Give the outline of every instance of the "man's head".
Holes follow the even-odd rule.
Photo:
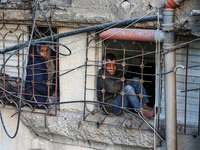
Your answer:
[[[115,54],[110,53],[106,54],[106,63],[105,68],[106,66],[107,72],[109,72],[111,75],[115,74],[117,67],[116,60],[116,56],[114,55]]]
[[[51,58],[50,57],[51,52],[48,46],[47,45],[44,45],[40,46],[40,51],[39,49],[40,54],[45,61],[47,61]]]

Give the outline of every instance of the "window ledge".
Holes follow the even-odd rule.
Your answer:
[[[102,125],[99,125],[99,119],[105,117],[105,115],[95,114],[97,115],[88,115],[85,122],[82,120],[83,116],[81,112],[58,111],[57,116],[46,116],[46,129],[45,126],[45,115],[41,114],[26,112],[22,112],[21,120],[34,134],[54,142],[73,145],[77,145],[86,147],[107,149],[108,147],[124,149],[128,148],[132,148],[134,147],[140,149],[149,149],[153,148],[154,144],[154,133],[144,122],[137,118],[129,119],[125,120],[125,116],[117,117],[107,117]],[[161,145],[160,144],[160,140],[156,136],[157,146]],[[121,127],[119,121],[125,121]]]

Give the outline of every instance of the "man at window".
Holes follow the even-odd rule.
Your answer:
[[[122,74],[122,72],[116,70],[117,68],[116,60],[116,56],[114,54],[108,53],[105,58],[106,63],[105,67],[101,67],[103,68],[99,70],[97,85],[97,87],[98,93],[97,91],[99,101],[103,101],[107,103],[109,103],[122,107],[122,103],[123,103],[123,107],[127,107],[131,106],[137,110],[139,110],[140,106],[140,99],[138,95],[141,94],[141,83],[138,81],[141,80],[137,77],[132,78],[131,81],[126,81],[124,89],[124,91],[122,87],[123,85],[121,80]],[[146,105],[149,101],[147,97],[145,96],[146,92],[144,88],[142,86],[142,95],[144,95],[142,98],[142,107],[145,111],[142,111],[142,115],[147,119],[149,119],[154,116],[154,110]],[[109,113],[117,114],[121,114],[122,112],[119,108],[113,107],[105,107],[105,109],[103,109]],[[124,98],[122,95],[123,91],[124,93]]]

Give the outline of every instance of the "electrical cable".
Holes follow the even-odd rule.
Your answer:
[[[157,91],[156,89],[156,96],[159,95],[159,96],[155,98],[154,109],[154,129],[156,129],[156,125],[158,120],[157,116],[158,117],[156,110],[157,105],[158,106],[157,102],[158,103],[157,101],[159,101],[160,92],[160,75],[156,75],[156,84],[155,82],[156,86],[157,86],[159,87]],[[156,65],[159,69],[159,70],[155,69],[157,70],[155,71],[160,71],[160,39],[160,35],[158,35],[158,40],[159,38],[158,42],[156,39],[156,49],[155,56],[158,64]],[[154,132],[154,150],[156,150],[156,145],[157,147],[156,142],[156,132]],[[157,31],[161,30],[160,29],[160,21],[158,17],[157,24]],[[159,16],[159,14],[160,10],[158,8],[157,12],[157,16]],[[158,85],[157,84],[158,81]],[[158,91],[158,95],[157,93]]]
[[[150,52],[149,52],[142,54],[137,55],[130,57],[128,57],[124,59],[120,59],[116,60],[116,62],[121,61],[127,60],[135,58],[140,57],[143,55],[145,55],[143,56],[153,54],[156,52],[154,51]],[[195,42],[200,40],[200,38],[199,38],[192,40],[188,42],[182,43],[171,48],[170,50],[175,50],[181,47],[181,46],[185,46],[190,43]],[[86,49],[82,49],[76,52],[74,52],[70,55],[73,55],[78,52],[85,50]],[[62,59],[66,57],[59,57],[61,58],[56,58],[56,61],[58,59]],[[167,49],[161,49],[160,52],[162,52]],[[171,70],[170,72],[164,73],[162,74],[166,74],[172,72]],[[39,64],[45,63],[46,62],[43,62]]]
[[[4,67],[10,58],[17,52],[23,48],[27,47],[25,46],[21,48],[14,51],[5,61],[2,65],[0,70],[0,74],[1,73]]]
[[[42,11],[42,13],[48,26],[50,33],[51,39],[53,42],[53,36],[51,26],[50,26],[45,14],[42,4],[40,2],[40,0],[39,0],[39,4],[40,8]]]
[[[35,42],[31,42],[31,45],[37,44],[35,45],[42,43],[51,43],[60,45],[67,49],[69,52],[69,54],[64,54],[59,52],[55,50],[55,52],[59,54],[64,56],[68,56],[71,55],[71,50],[65,45],[57,42],[51,41],[39,41]],[[27,47],[27,45],[24,45],[24,46],[14,51],[6,60],[3,64],[0,70],[1,73],[4,67],[8,61],[15,53],[23,48]]]
[[[42,37],[42,36],[39,31],[37,27],[37,25],[35,25],[35,28],[40,37],[41,39]],[[32,10],[32,18],[34,18],[34,14]]]
[[[154,10],[152,10],[148,12],[141,17],[140,17],[126,26],[118,31],[107,37],[101,40],[94,44],[96,45],[104,41],[117,34],[125,29],[126,29],[136,23],[140,21],[138,20],[140,20],[152,12]],[[94,35],[95,35],[108,29],[113,28],[111,27],[115,26],[121,22],[117,22],[117,23],[106,28],[100,31],[94,33]],[[67,43],[64,45],[69,44],[73,43],[78,41],[77,40],[75,41],[74,39],[74,41]],[[87,36],[86,37],[86,38],[90,36],[89,35]],[[91,35],[93,35],[92,33]],[[88,46],[87,48],[89,48]]]
[[[35,41],[37,42],[33,42],[32,45],[37,44],[44,43],[48,43],[57,44],[62,46],[68,50],[69,52],[69,54],[64,54],[59,52],[54,49],[52,50],[55,52],[59,54],[64,56],[68,56],[71,55],[71,50],[65,45],[57,42],[51,41]]]
[[[98,101],[81,100],[72,101],[58,102],[50,103],[42,102],[38,102],[27,100],[23,98],[21,98],[23,101],[34,104],[38,104],[47,105],[45,104],[51,105],[66,104],[71,103],[69,104],[74,103],[93,103],[98,104],[105,105],[118,108],[131,114],[144,121],[145,121],[141,116],[134,113],[122,107],[112,104]],[[164,139],[159,134],[152,126],[152,125],[147,122],[146,122],[155,133],[156,131],[156,133],[159,137],[160,139],[164,141]],[[4,90],[6,93],[10,93],[9,94],[14,96],[14,97],[19,99],[19,97],[15,95],[14,95],[0,86],[0,89]],[[3,125],[4,127],[4,124]]]
[[[161,49],[160,52],[162,52],[166,50],[169,50],[166,52],[162,54],[165,54],[172,51],[184,46],[185,46],[190,43],[195,42],[200,40],[200,38],[196,38],[198,39],[190,40],[192,41],[182,43],[173,47],[169,49]],[[117,62],[118,61],[122,61],[131,59],[139,57],[143,55],[148,55],[153,54],[156,52],[154,51],[150,52],[148,52],[146,53],[133,56],[125,58],[126,59],[119,59],[115,61]]]
[[[66,74],[67,73],[71,72],[70,72],[79,68],[86,66],[86,65],[81,65],[82,66],[76,67],[76,68],[70,70],[70,71],[68,71],[63,74],[61,74],[62,75]],[[37,10],[37,7],[38,7],[38,3],[41,3],[37,0],[37,3],[36,4],[37,4],[37,7],[34,8]],[[30,47],[31,44],[32,42],[31,41],[32,37],[29,42],[29,46],[28,47]],[[155,75],[155,74],[147,74],[147,75]],[[33,42],[35,45],[37,42]],[[34,22],[36,20],[36,17],[35,17]],[[71,51],[68,49],[70,51],[70,54],[69,55],[71,54]],[[41,42],[38,42],[38,43],[41,43]],[[121,70],[121,71],[124,71],[124,70]],[[22,94],[20,94],[20,97]],[[19,99],[22,100],[22,98]],[[104,40],[100,41],[101,42]],[[66,54],[63,55],[65,56]],[[35,15],[36,16],[37,13]],[[45,42],[44,40],[43,42]],[[49,40],[48,42],[50,42]],[[61,102],[60,104],[62,104]],[[34,30],[34,27],[33,30]],[[59,76],[56,76],[59,77]],[[31,102],[33,103],[32,101]],[[82,101],[85,102],[85,101]],[[36,11],[37,12],[37,11]],[[52,42],[52,41],[51,41]],[[98,43],[98,42],[97,42]],[[21,48],[20,49],[21,49]],[[85,50],[85,49],[84,50]],[[16,52],[16,51],[15,52]],[[13,54],[14,55],[14,54]],[[67,56],[68,56],[68,55]],[[124,60],[124,59],[123,59]],[[7,61],[6,62],[7,62]],[[93,65],[94,66],[94,65]],[[99,67],[99,66],[98,66]],[[24,67],[25,68],[25,67]],[[23,83],[23,82],[22,82]],[[21,89],[22,89],[22,88]],[[21,92],[21,91],[20,91]],[[49,104],[49,103],[48,103]],[[53,104],[53,103],[52,104]],[[64,103],[63,103],[64,104]],[[3,125],[4,126],[4,125]]]
[[[1,122],[3,126],[3,128],[8,137],[12,139],[15,138],[18,132],[19,128],[20,121],[21,111],[22,95],[23,79],[25,71],[25,67],[23,67],[22,79],[21,79],[20,94],[19,101],[18,114],[17,125],[14,135],[12,136],[9,134],[4,124],[3,117],[2,119],[1,109],[0,112],[0,116]],[[34,32],[34,28],[36,21],[37,12],[38,4],[38,0],[37,0],[36,7],[35,19],[34,17],[33,20],[33,25],[30,39],[28,47],[26,54],[26,56],[28,55],[28,53],[31,43],[32,37]],[[26,57],[25,58],[25,62],[26,62],[27,61],[27,57]],[[24,63],[24,65],[25,64],[27,63]]]
[[[78,34],[92,31],[101,30],[113,25],[118,24],[115,26],[123,26],[128,25],[136,21],[138,22],[142,22],[151,21],[157,20],[157,16],[155,15],[153,16],[151,16],[129,19],[123,21],[119,21],[108,23],[97,25],[91,27],[87,27],[66,32],[53,35],[54,40],[56,40],[56,39],[64,37]],[[23,43],[13,46],[8,47],[0,50],[0,53],[4,53],[9,51],[13,51],[11,50],[19,48],[22,46],[28,43],[26,42],[24,43]],[[52,38],[50,37],[52,36],[48,36],[38,39],[32,40],[35,41],[47,41]],[[149,13],[150,12],[146,13],[149,14]]]
[[[88,66],[87,67],[93,66],[100,67],[102,67],[104,69],[111,70],[115,70],[128,73],[140,75],[153,76],[160,75],[164,75],[168,74],[175,71],[174,70],[174,69],[171,70],[167,72],[158,74],[147,74],[130,71],[125,70],[121,69],[108,69],[103,66],[99,65],[88,64],[88,65],[83,64],[83,65],[78,66],[71,69],[69,69],[65,72],[57,76],[43,82],[39,83],[36,84],[44,84],[51,80],[55,79],[62,76],[75,70],[80,68]],[[193,67],[197,67],[200,66],[200,65],[196,65]],[[177,66],[174,68],[178,69]],[[33,74],[36,75],[41,75],[39,74]],[[41,73],[44,74],[46,73]],[[33,87],[35,86],[30,86]]]

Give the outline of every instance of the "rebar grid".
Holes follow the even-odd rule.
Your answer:
[[[1,61],[2,59],[2,64],[5,64],[2,68],[2,74],[1,72],[0,82],[2,87],[18,97],[20,96],[20,85],[22,76],[21,71],[22,70],[25,57],[24,50],[22,51],[17,51],[13,56],[13,53],[4,53],[2,58],[0,58]],[[55,78],[55,84],[49,82],[51,79],[50,78],[50,74],[54,74],[55,73],[57,77],[58,75],[58,55],[56,52],[56,56],[51,56],[51,61],[48,61],[47,64],[55,61],[55,70],[51,70],[49,66],[50,65],[47,65],[47,69],[40,69],[33,67],[38,64],[34,64],[34,58],[37,57],[42,57],[35,53],[35,48],[36,47],[32,46],[32,51],[29,55],[29,59],[31,57],[33,61],[33,65],[28,65],[27,64],[26,69],[30,69],[32,70],[32,74],[27,76],[32,76],[34,80],[30,81],[23,81],[23,98],[27,95],[33,96],[30,100],[37,102],[37,98],[34,97],[44,97],[47,99],[46,102],[50,102],[51,95],[49,95],[49,91],[47,96],[41,95],[37,95],[33,92],[32,94],[28,93],[25,92],[25,82],[30,82],[32,85],[32,91],[35,91],[34,86],[35,84],[46,85],[48,86],[48,91],[50,90],[51,86],[55,86],[55,100],[57,103],[57,95],[58,97],[57,88],[58,85],[57,78]],[[7,39],[8,35],[10,38],[12,35],[12,42],[16,44],[18,44],[21,42],[25,42],[24,36],[28,36],[30,31],[28,32],[22,29],[20,25],[17,25],[15,28],[11,27],[7,27],[7,25],[2,23],[2,27],[0,29],[0,38],[1,36],[0,42],[2,42],[3,47],[1,48],[5,48],[9,45],[6,44],[11,41]],[[0,108],[6,108],[7,105],[12,105],[14,110],[18,111],[18,106],[19,102],[18,98],[14,97],[2,90],[0,90],[1,95],[0,104],[1,104]],[[41,108],[45,108],[46,112],[42,112],[45,114],[56,115],[57,113],[57,105],[48,105],[50,106],[38,104],[36,106],[32,106],[30,103],[23,101],[21,105],[30,107],[30,112],[37,113],[41,113],[41,111],[37,111],[36,107]],[[40,82],[35,81],[34,77],[36,76],[40,76],[42,74],[35,74],[35,70],[39,70],[46,73],[43,74],[48,74],[48,79],[47,81],[42,83]],[[47,30],[42,33],[41,31],[40,33],[41,35],[46,36],[45,34],[49,31],[48,27]],[[34,39],[39,37],[35,29]],[[6,59],[10,58],[8,57],[11,57],[8,62],[6,65],[6,60]],[[56,50],[58,51],[58,46],[56,46]],[[12,71],[13,69],[17,69],[16,71]],[[56,108],[52,111],[51,111],[54,107]],[[23,112],[23,107],[22,110]]]
[[[123,86],[122,87],[122,92],[118,92],[115,94],[121,94],[122,96],[122,108],[124,108],[130,111],[138,113],[139,112],[143,110],[142,101],[143,96],[150,97],[152,96],[148,95],[143,95],[142,93],[143,83],[146,83],[153,84],[152,81],[144,80],[143,77],[143,69],[146,68],[150,68],[155,69],[150,66],[146,65],[144,55],[143,55],[147,45],[143,45],[138,42],[130,42],[126,43],[114,40],[113,41],[108,40],[103,43],[102,54],[104,56],[105,56],[104,60],[100,61],[96,60],[90,60],[88,56],[90,52],[87,48],[86,51],[86,60],[85,65],[92,64],[99,64],[97,70],[99,70],[102,66],[104,69],[104,75],[100,76],[96,74],[87,73],[87,68],[86,66],[85,75],[85,93],[84,100],[86,100],[87,95],[86,97],[88,91],[94,91],[95,93],[100,92],[102,92],[103,96],[102,102],[105,102],[105,98],[104,100],[106,89],[104,88],[100,90],[96,88],[92,89],[94,88],[87,87],[87,77],[91,77],[95,78],[96,81],[98,77],[99,78],[105,79],[105,78],[117,80],[121,80]],[[124,96],[126,95],[130,95],[132,94],[124,93],[123,90],[126,85],[126,81],[132,81],[133,79],[128,78],[124,77],[128,70],[127,69],[131,66],[137,66],[141,70],[139,73],[141,78],[137,81],[141,83],[141,93],[135,94],[140,100],[141,105],[139,110],[133,109],[135,108],[125,107],[123,106]],[[87,104],[86,103],[84,104],[83,119],[85,121],[90,121],[86,119],[90,115],[98,115],[103,114],[106,116],[102,118],[97,122],[99,128],[102,124],[107,123],[105,119],[109,117],[119,118],[119,115],[121,111],[124,115],[125,119],[121,122],[120,119],[116,119],[116,120],[120,126],[130,127],[134,124],[130,125],[124,124],[127,120],[131,120],[132,124],[138,121],[134,119],[135,117],[136,116],[130,114],[123,110],[122,110],[117,114],[112,114],[114,113],[108,111],[107,109],[112,106],[107,106],[99,104],[99,106],[94,106],[92,111],[87,108]],[[122,55],[120,55],[121,61],[119,61],[115,64],[119,67],[121,72],[122,72],[122,76],[118,78],[119,77],[110,77],[106,76],[106,54],[109,53],[115,53],[119,51],[120,49]],[[138,55],[139,51],[142,55],[141,56],[140,62],[134,63],[133,64],[134,59],[128,60],[126,60],[126,55],[130,51],[129,55],[134,56],[132,52],[135,52],[136,52],[135,55]],[[94,49],[95,49],[95,46],[90,46],[90,44],[92,40],[96,41],[96,38],[88,35],[92,35],[90,34],[87,35],[87,47]],[[116,48],[110,47],[111,43],[116,45],[117,44],[121,46]],[[154,55],[151,59],[151,61],[148,57],[148,61],[154,63]],[[130,73],[135,73],[137,72],[130,71]],[[133,47],[137,45],[135,48]],[[152,44],[148,45],[149,46]],[[131,51],[130,49],[131,46]]]
[[[130,57],[126,57],[126,53],[128,52],[127,47],[122,44],[122,48],[123,54],[122,59],[117,60],[118,64],[122,66],[123,77],[119,79],[121,79],[123,83],[123,89],[125,85],[124,83],[126,78],[124,77],[125,73],[126,71],[127,73],[126,66],[136,65],[132,63],[128,63],[125,61],[135,58],[142,57],[142,60],[140,64],[137,64],[138,67],[139,65],[142,71],[139,73],[141,76],[141,81],[142,87],[145,80],[143,80],[143,76],[145,75],[143,72],[143,68],[145,68],[144,61],[144,56],[151,54],[154,54],[155,52],[144,53],[145,48],[143,46],[142,49],[142,53],[138,55],[135,55]],[[108,113],[106,110],[104,103],[99,103],[99,105],[103,106],[97,111],[92,111],[88,112],[88,109],[85,109],[87,107],[86,103],[89,101],[86,101],[87,90],[92,90],[96,91],[98,90],[94,89],[87,88],[87,76],[88,76],[87,72],[87,68],[86,67],[85,77],[86,75],[85,82],[85,99],[84,97],[85,102],[84,109],[84,120],[86,121],[88,115],[93,114],[91,115],[98,114],[101,110],[103,108],[105,113],[106,111],[107,113],[107,116],[103,118],[100,122],[96,123],[100,125],[104,123],[107,117],[114,117],[118,118],[117,116],[112,114],[113,113]],[[83,65],[65,72],[65,73],[61,74],[64,75],[69,72],[81,67],[94,66],[100,68],[100,65],[96,65],[96,64],[89,65],[89,62],[94,61],[86,59],[86,63]],[[3,84],[3,88],[6,89],[6,82],[5,82],[8,77],[5,77],[5,69],[7,66],[3,66],[4,74],[2,79]],[[48,108],[45,104],[39,103],[36,104],[40,107],[44,107],[46,110],[46,116],[53,107]],[[132,117],[129,117],[129,113],[128,115],[123,107],[122,106],[122,110],[127,118],[119,124],[123,125],[126,119],[132,120]],[[23,98],[23,103],[26,105],[30,106],[32,111],[36,112],[35,108],[34,108],[30,105],[33,103],[28,103],[30,102],[24,99]],[[21,66],[15,66],[18,70],[18,77],[16,82],[19,84],[20,80],[19,77],[19,73]],[[35,37],[41,37],[41,35],[45,35],[43,33],[39,33],[35,27],[34,33],[35,32],[37,36]],[[9,102],[7,103],[14,103],[16,107],[18,107],[17,103],[11,99],[7,101]],[[16,93],[17,97],[14,97],[15,99],[19,98],[19,85]],[[10,96],[8,91],[7,93],[3,90],[7,95],[1,97],[5,97],[7,100],[9,95]],[[49,81],[46,81],[39,84],[47,84],[48,86],[48,90],[50,85],[46,83]],[[3,62],[5,63],[6,54],[4,52]],[[105,54],[108,49],[109,49],[108,46],[104,46],[105,48]],[[18,51],[16,51],[19,59],[20,55]],[[38,82],[33,81],[33,90],[34,88],[34,84]],[[37,70],[37,69],[33,67],[33,75],[35,70]],[[121,93],[123,97],[127,94],[125,93]],[[49,100],[49,93],[47,97],[47,103]],[[172,47],[174,48],[170,50],[174,50],[179,47]],[[91,40],[88,40],[87,44],[89,45]],[[100,43],[103,41],[99,41],[94,43]],[[33,53],[34,54],[30,57],[33,57],[34,60],[34,55],[37,56]],[[58,73],[58,70],[56,69],[55,73]],[[140,96],[141,97],[143,97],[142,92]],[[87,46],[87,52],[88,50],[89,46]],[[57,56],[56,58],[56,62],[58,60]],[[10,31],[11,33],[16,30],[12,30],[14,31]],[[131,24],[133,24],[138,21],[138,20],[133,23]],[[156,74],[152,74],[153,77]],[[97,76],[95,75],[91,75],[95,77]],[[25,96],[28,93],[24,93]],[[64,104],[65,102],[61,103],[59,104]],[[4,42],[8,40],[3,40]],[[48,72],[48,76],[49,74],[51,72]],[[5,48],[5,43],[4,46],[3,48]],[[12,80],[16,80],[14,79],[9,79]],[[7,34],[4,36],[7,36],[8,32]],[[132,72],[130,73],[134,73],[136,72]],[[104,72],[104,76],[105,78],[105,74]],[[56,85],[58,84],[56,81]],[[32,97],[34,98],[36,95]],[[1,100],[0,102],[3,104]],[[12,67],[13,66],[8,66],[10,67]],[[165,75],[166,73],[162,74]],[[18,28],[15,29],[18,30]],[[74,41],[77,42],[77,41],[78,40]],[[88,58],[87,55],[86,58]],[[58,75],[55,76],[58,77]],[[134,49],[137,50],[139,49]]]

